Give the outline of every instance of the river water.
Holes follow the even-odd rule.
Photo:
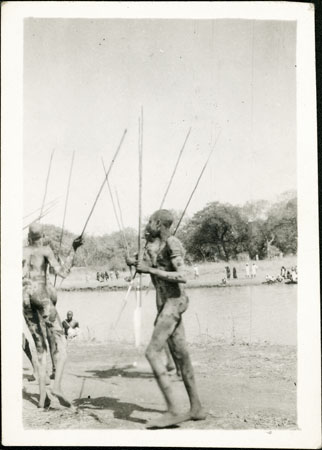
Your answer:
[[[188,310],[183,315],[187,339],[190,343],[213,341],[229,343],[260,343],[267,342],[272,344],[291,345],[296,345],[297,327],[297,285],[269,285],[215,288],[200,288],[187,290],[190,301]],[[122,307],[125,291],[60,291],[57,305],[61,318],[65,318],[68,310],[73,310],[74,318],[79,321],[83,338],[88,339],[94,338],[99,341],[117,340],[130,343],[134,342],[133,315],[136,303],[135,292],[131,293],[122,314],[116,331],[113,325]],[[155,296],[155,291],[151,290],[147,295],[144,291],[142,295],[141,334],[141,340],[144,344],[148,343],[153,327],[153,323],[156,315]]]

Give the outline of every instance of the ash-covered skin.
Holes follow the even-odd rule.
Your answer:
[[[147,252],[150,257],[150,264],[140,260],[135,263],[138,273],[149,273],[156,288],[158,312],[151,340],[146,351],[146,356],[151,366],[167,405],[167,412],[164,416],[149,424],[148,427],[155,427],[162,428],[188,419],[199,420],[204,419],[206,415],[202,408],[197,391],[193,369],[187,347],[182,319],[182,315],[187,309],[189,300],[182,285],[187,282],[184,275],[184,251],[180,241],[175,236],[171,236],[170,230],[173,220],[172,214],[167,210],[159,210],[152,215],[146,227],[145,234],[147,241]],[[162,359],[162,353],[167,341],[180,367],[184,384],[190,401],[190,414],[182,414],[176,402],[172,385]]]
[[[24,247],[23,252],[22,268],[23,274],[22,282],[23,286],[23,313],[28,327],[35,343],[38,359],[38,374],[40,395],[39,402],[39,407],[43,408],[51,403],[46,393],[46,364],[47,346],[46,339],[48,339],[52,350],[56,368],[56,372],[54,384],[52,392],[64,406],[71,406],[70,402],[65,398],[61,390],[61,381],[66,358],[66,343],[64,337],[60,319],[57,313],[55,306],[57,299],[56,291],[47,278],[47,270],[48,266],[52,267],[54,273],[64,278],[68,275],[71,267],[74,255],[70,255],[64,267],[57,261],[51,248],[43,245],[43,234],[41,225],[37,223],[33,223],[29,228],[28,238],[29,242],[28,246]],[[83,243],[80,237],[74,240],[73,244],[74,252]]]

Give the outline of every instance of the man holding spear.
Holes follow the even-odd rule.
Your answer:
[[[167,412],[155,420],[148,423],[148,428],[164,428],[188,420],[205,420],[206,414],[201,405],[197,391],[193,369],[187,347],[182,319],[182,315],[187,309],[189,300],[182,285],[187,282],[184,276],[184,251],[181,243],[176,237],[171,235],[170,227],[173,221],[173,217],[169,210],[162,209],[155,212],[151,217],[146,227],[145,234],[151,243],[160,241],[160,247],[156,258],[153,262],[153,267],[149,267],[144,261],[127,259],[128,264],[135,265],[138,273],[149,273],[156,288],[158,299],[162,306],[159,310],[151,340],[146,351],[146,356],[151,366],[167,405]],[[162,352],[167,342],[168,342],[180,366],[183,381],[189,397],[191,409],[189,413],[183,413],[179,410],[169,376],[162,360]]]

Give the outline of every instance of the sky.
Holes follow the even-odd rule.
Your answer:
[[[39,19],[29,18],[24,20],[24,125],[23,152],[24,216],[41,207],[51,152],[55,149],[48,185],[46,202],[59,197],[59,204],[43,219],[43,223],[62,224],[68,178],[73,151],[75,156],[65,223],[67,229],[76,233],[81,232],[104,178],[101,157],[107,168],[126,128],[127,134],[109,178],[113,190],[117,188],[123,215],[124,226],[138,227],[138,119],[143,106],[143,216],[147,216],[159,207],[188,129],[192,129],[164,207],[183,210],[214,142],[218,139],[208,165],[187,211],[190,216],[210,202],[216,201],[239,204],[258,199],[274,200],[282,192],[296,188],[296,23],[291,21],[154,19]],[[103,234],[118,230],[106,185],[85,231],[91,234]]]

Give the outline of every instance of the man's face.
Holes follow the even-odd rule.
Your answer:
[[[145,233],[145,237],[148,241],[154,238],[159,236],[160,232],[160,221],[153,216],[151,216],[147,225],[146,224]]]
[[[67,314],[67,318],[69,321],[72,320],[73,316],[73,313],[72,312],[68,312]]]

